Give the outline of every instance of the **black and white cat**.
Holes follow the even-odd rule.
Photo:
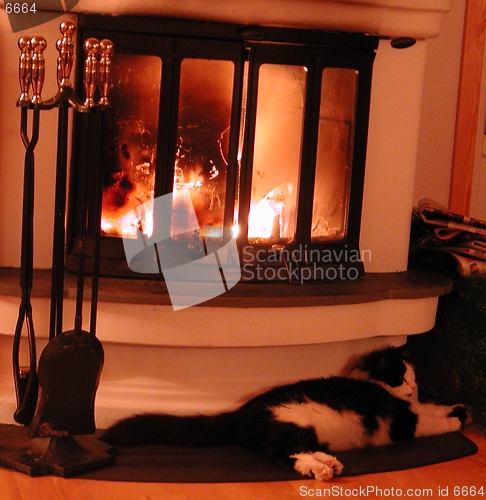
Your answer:
[[[441,434],[459,430],[466,417],[466,411],[463,407],[420,403],[410,397],[416,388],[414,371],[402,348],[389,347],[363,356],[354,367],[349,377],[335,377],[306,380],[272,389],[252,399],[235,411],[212,416],[197,415],[184,417],[162,414],[141,414],[119,421],[105,432],[102,439],[107,442],[122,446],[135,446],[157,444],[189,446],[238,445],[258,453],[282,466],[294,469],[303,475],[323,481],[341,473],[343,466],[333,454],[342,450],[380,445],[411,439],[415,437]]]

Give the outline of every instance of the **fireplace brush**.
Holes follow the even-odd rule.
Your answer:
[[[76,95],[69,79],[74,59],[74,23],[67,21],[60,25],[62,37],[56,44],[59,55],[57,62],[58,93],[52,98],[43,102],[41,95],[44,79],[44,61],[45,39],[38,37],[20,39],[19,77],[21,92],[18,104],[21,109],[21,136],[25,149],[21,266],[20,280],[22,296],[13,347],[13,365],[18,404],[14,417],[17,422],[28,426],[28,443],[1,448],[0,463],[32,475],[51,474],[66,476],[113,463],[114,457],[108,446],[97,441],[86,446],[73,437],[95,433],[94,400],[103,363],[103,349],[95,334],[96,322],[100,231],[95,231],[95,253],[91,291],[90,331],[82,330],[82,317],[85,265],[87,177],[83,180],[82,213],[85,223],[79,246],[80,255],[77,284],[74,330],[62,332],[64,288],[64,263],[68,122],[69,107],[85,115],[84,125],[88,134],[91,130],[93,113],[101,113],[102,118],[97,121],[101,134],[104,121],[104,111],[109,104],[108,93],[111,83],[111,60],[113,45],[110,41],[91,38],[85,41],[84,86],[87,98],[82,102]],[[51,310],[49,340],[36,367],[35,337],[30,298],[33,278],[34,155],[39,133],[40,111],[56,108],[59,110],[58,125],[54,234],[51,285]],[[19,363],[20,340],[25,323],[29,342],[30,364],[27,382],[23,384]],[[94,179],[97,215],[101,219],[101,174],[98,170]],[[32,111],[33,120],[31,137],[27,136],[28,111]],[[85,162],[91,161],[89,151]],[[32,86],[33,98],[28,96]]]

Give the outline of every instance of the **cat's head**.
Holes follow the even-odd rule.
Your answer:
[[[415,380],[415,374],[413,366],[407,356],[405,346],[399,347],[390,347],[365,354],[356,364],[351,372],[351,376],[367,379],[377,383],[384,387],[387,391],[396,396],[402,398],[409,398],[417,387]]]

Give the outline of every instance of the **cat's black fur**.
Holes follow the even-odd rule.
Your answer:
[[[438,434],[458,430],[467,414],[463,408],[418,403],[409,398],[415,387],[411,366],[402,348],[388,348],[367,354],[360,359],[349,377],[334,377],[306,380],[272,389],[252,399],[235,411],[212,416],[197,415],[184,417],[162,414],[141,414],[120,421],[106,431],[103,436],[103,441],[122,446],[135,446],[157,444],[186,446],[239,445],[262,455],[280,465],[296,469],[302,474],[325,480],[340,472],[343,466],[336,458],[327,454],[350,448],[382,444],[412,439],[416,436]]]

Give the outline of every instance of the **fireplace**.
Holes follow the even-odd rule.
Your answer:
[[[207,303],[175,312],[162,292],[165,283],[154,280],[106,280],[120,283],[115,291],[109,286],[100,299],[97,334],[105,348],[106,362],[97,398],[97,424],[102,427],[140,410],[186,413],[227,411],[237,406],[243,397],[271,386],[299,379],[339,373],[351,355],[387,344],[402,344],[406,336],[426,331],[434,326],[437,296],[445,291],[421,288],[410,282],[411,298],[392,289],[386,293],[373,287],[358,295],[342,296],[342,287],[366,284],[369,278],[406,277],[411,206],[413,202],[414,179],[420,122],[428,39],[439,34],[445,13],[450,9],[450,0],[362,0],[320,1],[274,0],[263,10],[260,2],[216,0],[209,2],[157,2],[80,0],[74,11],[120,14],[115,20],[107,16],[102,23],[91,26],[90,33],[101,33],[110,27],[113,40],[118,29],[142,31],[136,18],[131,26],[121,25],[126,15],[147,15],[294,28],[321,29],[378,34],[381,38],[374,64],[360,242],[360,251],[365,253],[366,275],[358,280],[316,284],[315,297],[305,296],[307,286],[291,287],[285,283],[243,284],[258,292],[251,306],[237,295],[229,302]],[[17,97],[18,34],[12,34],[5,10],[0,10],[3,46],[13,48],[3,53],[1,65],[12,84],[3,86],[4,139],[0,144],[2,156],[2,228],[9,237],[3,239],[0,256],[2,267],[18,267],[19,253],[12,241],[20,241],[21,183],[15,165],[23,165],[23,150],[16,125],[10,127]],[[57,162],[53,142],[57,130],[46,115],[39,144],[37,181],[40,187],[37,200],[40,216],[36,222],[36,269],[43,270],[51,266],[53,197],[53,166]],[[11,329],[18,316],[18,278],[0,299],[2,370],[10,377]],[[38,29],[48,40],[45,96],[54,94],[57,88],[55,72],[60,19]],[[111,266],[121,266],[125,260],[119,238],[104,237],[104,253]],[[46,336],[49,329],[49,300],[42,294],[35,299],[39,335]],[[418,43],[405,50],[393,49],[387,37],[415,37]],[[261,289],[288,289],[289,298],[274,304]],[[75,260],[75,225],[71,211],[69,223],[69,262]],[[148,290],[141,298],[133,292],[132,283],[139,282]],[[100,143],[95,122],[90,149]],[[117,37],[116,52],[132,50]],[[77,178],[76,169],[84,163],[75,157],[71,181]],[[84,154],[75,140],[72,157]],[[74,314],[74,302],[66,298],[68,314]],[[157,147],[157,162],[167,153]],[[146,32],[146,46],[155,38]],[[78,22],[77,14],[62,16]],[[121,265],[112,261],[118,251]],[[76,123],[77,133],[83,132],[81,123]],[[451,42],[447,37],[442,44],[448,48]],[[83,92],[78,79],[76,89]],[[153,18],[153,26],[161,22]],[[171,178],[164,181],[170,187]]]
[[[79,19],[79,38],[108,38],[114,42],[112,105],[105,122],[101,117],[87,128],[83,115],[75,121],[67,249],[67,267],[76,270],[79,230],[83,216],[79,214],[80,199],[76,189],[87,169],[95,167],[93,158],[101,157],[105,167],[101,224],[88,212],[88,225],[91,236],[101,230],[101,273],[106,275],[160,278],[162,274],[139,274],[127,265],[123,244],[124,238],[150,238],[159,221],[152,207],[156,198],[173,192],[169,240],[157,248],[173,266],[204,256],[208,242],[216,246],[228,236],[236,239],[242,279],[247,281],[356,279],[364,273],[359,244],[372,70],[378,38],[362,34],[150,18],[116,17],[84,14]],[[192,209],[196,214],[198,230],[188,229]],[[81,154],[90,149],[102,154]]]

